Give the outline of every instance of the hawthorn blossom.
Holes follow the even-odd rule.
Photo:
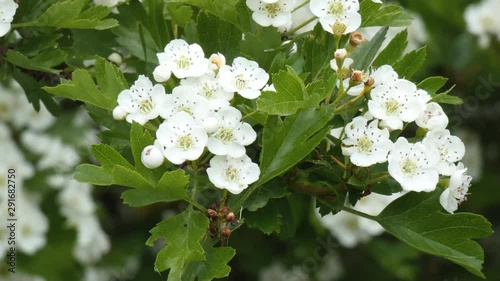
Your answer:
[[[464,16],[468,31],[473,34],[479,37],[479,44],[481,48],[486,48],[490,45],[492,36],[496,37],[497,41],[500,41],[500,19],[497,14],[500,9],[500,2],[497,0],[485,0],[471,4],[465,9]]]
[[[156,133],[157,139],[163,148],[163,155],[171,162],[178,165],[187,160],[195,160],[199,158],[203,152],[205,146],[206,146],[208,137],[206,132],[202,126],[198,124],[192,116],[185,112],[181,111],[172,116],[168,121],[161,124]]]
[[[358,13],[359,9],[359,0],[311,0],[309,6],[312,13],[319,18],[319,20],[324,30],[333,34],[345,34],[353,32],[361,26],[361,15]]]
[[[209,60],[204,57],[204,53],[200,45],[196,44],[189,44],[185,41],[181,39],[175,39],[169,42],[164,49],[164,52],[157,54],[159,65],[155,70],[155,78],[163,78],[161,83],[169,79],[163,79],[170,76],[169,71],[170,71],[178,78],[195,77],[202,76],[209,68],[210,64]]]
[[[19,222],[17,232],[17,245],[20,251],[28,255],[32,255],[34,254],[45,246],[47,241],[46,236],[49,226],[49,221],[45,215],[39,207],[37,200],[25,193],[21,193],[18,199],[19,201],[19,205],[24,207],[19,209]]]
[[[219,69],[223,66],[226,65],[226,60],[224,55],[220,53],[215,53],[217,54],[212,54],[209,58],[210,65],[210,69],[215,71]]]
[[[186,112],[199,123],[203,122],[204,119],[212,115],[212,111],[211,111],[209,106],[206,106],[207,102],[203,97],[197,94],[197,89],[190,86],[181,85],[174,88],[171,95],[167,95],[167,96],[162,106],[162,109],[159,115],[166,120],[168,120],[174,115],[179,112]]]
[[[167,98],[164,87],[159,84],[153,86],[152,82],[145,75],[140,75],[131,88],[122,91],[118,96],[118,105],[113,112],[113,117],[121,117],[125,114],[127,122],[131,123],[134,121],[142,125],[143,125],[148,121],[157,118],[162,110],[161,107]]]
[[[368,101],[369,110],[374,117],[382,120],[381,125],[390,129],[391,130],[403,129],[403,122],[410,122],[415,121],[420,114],[425,108],[425,104],[431,97],[424,91],[417,90],[416,85],[408,80],[400,79],[390,85],[380,85],[374,88],[371,92],[371,100]]]
[[[440,105],[434,102],[431,102],[426,105],[425,111],[424,109],[419,116],[415,121],[418,126],[425,129],[432,131],[433,130],[438,130],[445,129],[447,126],[449,121],[447,116]]]
[[[449,184],[447,189],[446,189],[441,193],[439,201],[443,208],[448,212],[452,214],[458,209],[458,205],[463,202],[467,199],[466,197],[472,178],[471,176],[465,174],[467,170],[462,163],[459,163],[455,172],[451,175]]]
[[[371,86],[376,87],[380,85],[386,85],[386,86],[390,85],[394,83],[398,80],[398,75],[390,65],[382,65],[370,74],[370,75],[374,80],[374,84]]]
[[[294,8],[295,4],[295,0],[279,0],[271,2],[268,2],[260,0],[246,0],[246,3],[250,10],[252,10],[252,17],[255,22],[262,26],[268,26],[281,27],[289,25],[292,20],[292,12]]]
[[[217,80],[214,72],[210,72],[202,76],[194,78],[187,78],[181,81],[181,85],[186,86],[190,86],[193,92],[199,96],[204,98],[203,106],[207,105],[208,108],[214,110],[218,110],[221,108],[229,106],[229,101],[233,99],[234,95],[234,92],[228,92],[221,88],[218,78]]]
[[[13,0],[0,0],[0,37],[4,36],[9,31],[11,27],[11,23],[13,20],[15,14],[18,7],[18,4]]]
[[[245,98],[250,99],[254,99],[261,95],[260,90],[264,87],[269,79],[269,74],[266,73],[264,69],[260,68],[256,62],[242,57],[235,58],[231,66],[226,65],[220,68],[219,73],[219,81],[223,89],[228,92],[236,92]]]
[[[322,225],[330,231],[337,239],[340,245],[351,249],[360,243],[368,241],[372,237],[382,234],[385,230],[377,222],[343,211],[340,212],[335,214],[331,213],[321,217],[319,212],[316,213]],[[375,193],[371,193],[369,196],[363,197],[358,201],[354,207],[346,201],[346,206],[370,215],[376,216],[388,205],[394,200],[401,196],[403,193],[398,193],[388,196]]]
[[[388,169],[389,173],[402,187],[404,191],[422,191],[429,192],[435,189],[439,178],[439,174],[437,169],[437,165],[439,161],[439,152],[436,147],[419,142],[417,143],[408,143],[407,139],[400,137],[394,145],[388,156]]]
[[[208,137],[207,147],[209,151],[216,155],[228,155],[235,158],[241,157],[246,153],[245,146],[249,145],[256,140],[257,134],[250,125],[241,121],[241,112],[237,109],[233,107],[228,107],[220,110],[216,115],[218,128]]]
[[[440,174],[449,176],[456,170],[454,163],[460,161],[463,157],[465,153],[465,146],[463,142],[456,136],[452,136],[448,130],[442,130],[436,130],[428,132],[425,137],[422,141],[423,144],[434,146],[438,148],[439,152],[440,160],[437,167]]]
[[[144,148],[141,154],[141,161],[145,167],[146,167],[150,169],[154,169],[158,167],[162,164],[163,164],[165,158],[163,154],[162,147],[158,140],[156,140],[154,144],[155,145],[150,145]]]
[[[378,120],[374,120],[367,126],[368,120],[362,116],[358,116],[345,126],[345,138],[342,142],[342,154],[350,157],[351,162],[357,166],[367,167],[377,163],[382,163],[387,161],[387,156],[393,144],[389,138],[389,132],[386,128],[382,130],[378,128]]]
[[[76,244],[73,250],[73,254],[76,260],[84,264],[90,264],[100,260],[105,253],[109,252],[111,246],[109,238],[102,228],[96,216],[95,215],[82,217],[79,221],[77,227],[77,237]]]
[[[240,156],[242,157],[235,158],[228,156],[214,156],[210,161],[210,166],[207,170],[208,177],[215,187],[222,189],[226,189],[233,194],[238,194],[248,187],[248,185],[258,180],[260,173],[259,166],[251,161],[251,159],[246,155]]]

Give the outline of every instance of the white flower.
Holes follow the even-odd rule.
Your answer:
[[[215,73],[211,72],[202,76],[194,78],[187,78],[181,81],[181,85],[186,86],[192,87],[192,91],[206,100],[203,103],[203,107],[207,107],[213,110],[218,110],[221,108],[229,106],[229,101],[233,99],[234,95],[234,92],[230,92],[224,91],[220,85],[219,80],[215,78]]]
[[[484,0],[480,2],[472,4],[467,7],[465,11],[464,16],[467,26],[467,30],[471,33],[479,36],[479,45],[483,48],[487,48],[490,44],[490,35],[496,36],[498,41],[500,41],[500,19],[497,14],[500,9],[500,2],[496,0]]]
[[[262,26],[269,26],[280,27],[288,25],[292,20],[291,13],[294,8],[295,0],[279,0],[272,3],[267,3],[263,1],[259,0],[246,0],[246,3],[249,9],[253,11],[252,16],[255,22]]]
[[[31,131],[26,131],[21,136],[22,143],[32,152],[41,156],[37,163],[37,167],[41,170],[48,169],[55,169],[59,171],[71,171],[80,161],[80,156],[74,147],[64,144],[60,137],[54,137]]]
[[[145,167],[149,168],[150,169],[154,169],[158,167],[162,164],[163,164],[165,158],[163,154],[161,144],[157,141],[156,140],[154,145],[150,145],[144,148],[141,154],[141,161]]]
[[[201,124],[204,119],[212,115],[213,113],[207,105],[207,100],[200,95],[197,94],[199,89],[194,88],[190,86],[181,85],[174,88],[172,94],[167,96],[165,100],[160,113],[161,117],[167,121],[174,115],[179,112],[183,112],[187,113],[193,117],[197,122]]]
[[[465,147],[462,141],[456,136],[452,136],[448,130],[436,130],[428,132],[422,142],[425,145],[434,146],[438,148],[440,154],[440,159],[439,163],[437,167],[440,174],[449,176],[455,171],[455,167],[454,163],[460,161],[463,157],[465,153]]]
[[[346,77],[350,71],[350,67],[354,61],[353,60],[352,58],[346,58],[343,62],[342,66],[340,71],[344,78],[345,77]],[[339,68],[335,59],[330,60],[330,64],[331,68],[337,72],[339,72]]]
[[[415,121],[418,126],[426,129],[431,131],[445,129],[447,126],[449,121],[447,116],[440,105],[434,102],[431,102],[426,105],[425,111],[424,109],[419,116]]]
[[[122,3],[126,1],[127,0],[94,0],[94,4],[100,6],[104,6],[112,8],[111,11],[114,13],[118,13],[118,11],[116,7],[119,3]]]
[[[270,85],[263,86],[265,87],[261,90],[263,91],[266,91],[277,92],[276,88],[275,88],[274,84],[270,84]]]
[[[317,215],[321,222],[337,239],[341,245],[348,248],[352,248],[361,242],[367,242],[371,237],[382,234],[384,230],[377,222],[343,211],[340,212],[335,214],[328,214],[322,217],[317,212]],[[372,193],[368,196],[362,197],[353,208],[346,200],[346,206],[370,215],[375,216],[379,214],[388,204],[402,195],[401,193],[394,194],[390,196],[381,195],[376,193]]]
[[[429,145],[425,145],[419,142],[412,144],[410,143],[404,138],[400,136],[394,145],[388,156],[388,169],[389,173],[395,180],[399,182],[404,191],[422,191],[429,192],[434,190],[439,178],[439,174],[437,169],[437,165],[439,161],[439,152],[437,148]]]
[[[382,65],[373,72],[370,76],[374,79],[374,84],[371,86],[375,87],[380,85],[384,85],[389,86],[396,82],[398,79],[398,75],[390,65]]]
[[[425,103],[430,97],[424,95],[412,82],[402,79],[400,79],[388,86],[386,85],[380,85],[374,88],[371,92],[371,100],[368,101],[369,110],[375,118],[382,120],[381,124],[383,127],[387,127],[391,130],[403,129],[403,122],[411,122],[416,120],[419,115],[425,108]]]
[[[108,237],[101,227],[96,216],[87,216],[82,218],[78,221],[77,232],[77,239],[75,247],[73,250],[73,254],[78,261],[84,264],[94,263],[101,259],[105,253],[109,252],[111,245]]]
[[[449,184],[448,188],[444,190],[440,196],[440,203],[444,209],[448,212],[453,214],[458,208],[458,205],[463,202],[467,199],[466,197],[472,177],[464,173],[468,170],[460,163],[459,163],[456,171],[451,175]]]
[[[293,30],[300,26],[303,26],[294,32],[294,34],[301,34],[312,30],[317,23],[319,19],[315,19],[311,21],[310,20],[315,17],[311,11],[309,5],[303,5],[292,13],[292,18],[291,25],[287,27],[287,30]],[[303,4],[303,1],[296,1],[295,9],[300,5]],[[309,23],[304,26],[303,25],[306,21],[310,21]]]
[[[80,220],[89,216],[93,216],[95,209],[95,204],[92,197],[92,187],[90,184],[77,182],[78,181],[72,179],[66,181],[64,186],[58,195],[58,202],[60,205],[60,211],[63,216],[67,218],[69,224],[74,226],[78,225]]]
[[[36,200],[23,193],[19,193],[18,197],[19,205],[23,207],[19,209],[19,214],[18,212],[19,219],[17,233],[17,246],[22,252],[28,255],[32,255],[34,254],[46,245],[46,236],[49,226],[48,219],[40,209]]]
[[[389,140],[389,131],[386,129],[378,129],[378,120],[374,120],[367,126],[368,120],[362,116],[358,116],[345,126],[345,137],[342,142],[342,152],[344,156],[349,156],[352,163],[358,166],[367,167],[377,163],[382,163],[387,161],[387,155],[392,147],[393,143]]]
[[[347,56],[347,52],[345,48],[340,48],[342,49],[337,49],[334,53],[335,58],[338,59],[343,59]]]
[[[118,65],[121,65],[123,63],[123,59],[121,55],[118,53],[114,52],[112,53],[106,58],[110,61]]]
[[[235,158],[227,156],[214,156],[210,161],[210,166],[207,170],[207,172],[209,179],[217,188],[226,189],[233,194],[238,194],[248,187],[248,185],[258,180],[260,174],[260,170],[257,164],[253,163],[247,155],[243,155],[242,157]]]
[[[245,98],[250,99],[254,99],[260,96],[260,91],[266,84],[270,76],[261,67],[260,69],[256,62],[240,57],[237,58],[235,58],[231,66],[226,65],[221,68],[219,72],[219,81],[224,90],[228,92],[236,92]]]
[[[233,107],[229,107],[221,109],[217,114],[216,114],[218,129],[210,135],[207,144],[209,151],[216,155],[228,155],[236,158],[241,157],[246,153],[245,146],[249,145],[255,141],[257,134],[250,125],[241,121],[242,116],[240,111]]]
[[[161,108],[166,98],[165,88],[159,84],[153,86],[152,82],[145,75],[140,75],[131,88],[122,91],[118,96],[118,105],[120,107],[120,112],[125,111],[129,113],[126,117],[127,122],[131,123],[134,121],[142,125],[143,125],[148,121],[156,118],[160,115]]]
[[[178,165],[187,160],[195,160],[199,158],[203,152],[205,146],[206,146],[208,137],[206,132],[203,127],[196,122],[193,117],[185,112],[181,111],[172,116],[169,120],[161,124],[156,133],[157,139],[163,148],[164,156],[171,162]]]
[[[200,45],[196,44],[189,44],[185,41],[181,39],[176,39],[169,42],[164,49],[164,52],[157,54],[160,66],[164,65],[162,69],[169,69],[177,78],[196,77],[203,75],[209,68],[210,64],[209,60],[204,57],[204,53]],[[157,70],[157,75],[162,75],[158,72]]]
[[[11,23],[13,20],[15,14],[18,7],[18,4],[12,0],[0,0],[0,37],[4,36],[10,29],[11,27]]]
[[[323,29],[333,34],[338,32],[342,34],[351,33],[360,27],[361,23],[361,16],[358,12],[359,8],[359,0],[310,0],[310,8],[313,14],[319,17]],[[335,33],[333,29],[337,30]]]

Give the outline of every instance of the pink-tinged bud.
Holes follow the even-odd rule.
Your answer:
[[[346,49],[343,48],[341,49],[336,50],[334,54],[336,59],[341,59],[341,60],[345,59],[346,55],[347,57],[347,53]]]
[[[212,54],[209,58],[209,60],[211,64],[211,69],[214,70],[218,69],[225,65],[226,65],[226,60],[224,55],[220,53],[216,53],[218,54]]]

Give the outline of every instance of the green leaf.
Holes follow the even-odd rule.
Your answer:
[[[144,206],[159,202],[172,202],[184,199],[188,197],[186,190],[186,188],[189,183],[189,176],[182,170],[174,170],[176,171],[165,172],[163,176],[156,186],[142,189],[133,189],[123,192],[121,196],[125,203],[131,206],[136,207]]]
[[[160,272],[169,269],[168,280],[181,280],[182,275],[188,263],[195,261],[205,261],[204,250],[199,242],[205,237],[209,223],[208,219],[205,214],[194,210],[189,207],[187,210],[175,216],[165,220],[160,223],[150,231],[152,235],[145,244],[152,246],[155,241],[161,238],[165,239],[166,246],[158,253],[155,264],[155,270]]]
[[[273,62],[276,55],[280,49],[281,43],[281,34],[273,27],[259,27],[259,31],[255,34],[245,33],[245,38],[240,43],[241,54],[257,62],[262,69],[268,70]]]
[[[224,1],[214,0],[166,0],[166,3],[181,3],[196,6],[202,10],[210,13],[240,28],[238,14],[236,10],[236,5],[238,2],[238,0],[228,0]]]
[[[41,89],[42,88],[42,84],[31,76],[23,72],[19,69],[15,69],[13,73],[12,72],[12,77],[20,84],[24,91],[28,100],[33,106],[36,111],[40,110],[40,101],[42,101],[45,106],[54,116],[58,116],[60,113],[60,109],[59,104],[55,101],[51,95]]]
[[[412,18],[409,14],[405,12],[403,8],[399,5],[382,5],[378,3],[374,3],[373,1],[362,1],[360,7],[360,13],[363,20],[361,26],[361,27],[374,26],[407,26],[411,24]]]
[[[305,60],[305,71],[310,73],[310,78],[314,81],[319,78],[321,73],[323,69],[329,67],[330,61],[333,57],[335,49],[335,42],[334,37],[324,31],[320,24],[317,24],[313,31],[313,36],[308,36],[305,41],[303,47],[303,52]]]
[[[404,78],[409,79],[418,71],[425,61],[426,57],[426,46],[419,49],[412,51],[404,56],[404,57],[396,62],[393,66],[394,70],[400,75],[398,76]]]
[[[417,88],[427,91],[430,95],[433,95],[440,89],[445,85],[449,78],[445,78],[440,76],[435,76],[433,77],[429,77],[421,82],[417,85]]]
[[[161,48],[165,46],[170,40],[169,32],[166,20],[165,21],[163,10],[164,12],[165,2],[162,0],[146,0],[142,3],[145,8],[147,12],[141,15],[140,21],[149,32],[156,43],[157,46]],[[142,8],[140,11],[143,12]]]
[[[373,63],[373,66],[377,66],[376,67],[387,64],[390,65],[394,64],[398,59],[400,59],[407,47],[408,43],[408,31],[404,30],[396,35],[387,46],[382,50]]]
[[[237,27],[226,21],[213,15],[205,13],[199,13],[197,21],[197,28],[199,39],[199,43],[203,48],[208,57],[211,54],[220,52],[226,57],[227,61],[231,61],[240,54],[239,42],[241,41],[242,35],[241,31],[239,31]]]
[[[115,165],[120,165],[127,168],[134,170],[135,168],[118,152],[108,145],[100,143],[101,144],[96,144],[91,146],[91,151],[96,158],[104,169],[108,171],[111,171]]]
[[[388,31],[388,27],[384,27],[376,33],[372,40],[361,45],[356,48],[352,53],[350,57],[354,60],[352,67],[358,70],[364,70],[368,69],[368,68],[375,57],[383,42]]]
[[[475,239],[492,235],[491,224],[482,216],[468,213],[446,214],[442,213],[439,201],[440,192],[427,193],[423,192],[419,193],[411,192],[394,201],[377,216],[377,221],[390,233],[402,241],[421,251],[447,259],[463,267],[477,276],[485,278],[481,270],[484,257],[483,251],[480,245],[471,239]]]
[[[234,256],[236,253],[234,249],[230,247],[211,247],[205,250],[205,255],[206,259],[202,262],[198,261],[192,262],[187,266],[185,271],[182,277],[182,281],[210,281],[216,278],[222,278],[228,276],[232,268],[227,265],[227,264]]]
[[[304,83],[290,66],[287,66],[287,70],[282,70],[276,74],[273,75],[273,83],[276,89],[276,92],[268,91],[264,91],[257,100],[257,109],[268,114],[275,115],[290,115],[296,112],[300,108],[304,107],[305,103],[304,102],[306,93]]]
[[[284,121],[277,117],[270,117],[267,122],[264,128],[260,167],[261,169],[261,176],[256,185],[262,185],[271,179],[284,173],[307,156],[323,139],[331,129],[327,124],[333,117],[333,110],[329,107],[324,107],[318,110],[314,108],[303,109],[293,115],[286,117]]]
[[[126,83],[122,73],[111,63],[102,59],[96,59],[95,72],[99,86],[98,88],[88,70],[78,69],[73,72],[71,81],[65,80],[63,79],[60,84],[54,87],[43,87],[44,90],[51,94],[75,100],[77,100],[103,108],[112,111],[117,104],[117,97],[121,90],[127,88]]]
[[[191,19],[193,15],[193,10],[191,7],[182,5],[183,4],[171,3],[167,3],[167,8],[169,12],[168,14],[173,22],[174,22],[179,26],[184,27],[188,24]]]
[[[62,71],[60,70],[52,68],[59,65],[64,61],[66,57],[66,53],[58,49],[51,49],[43,52],[31,58],[29,58],[23,54],[17,51],[13,50],[8,50],[6,54],[6,60],[13,64],[22,68],[32,70],[51,73],[58,74]]]
[[[47,26],[61,28],[88,29],[95,29],[99,30],[108,29],[117,26],[118,22],[114,19],[104,19],[110,12],[110,8],[103,6],[93,6],[83,11],[84,6],[88,3],[88,0],[67,0],[56,3],[50,6],[42,15],[32,22],[24,23],[20,25],[29,26]]]
[[[257,210],[253,212],[246,212],[244,215],[245,222],[248,226],[252,228],[256,228],[266,234],[270,234],[274,232],[279,233],[281,226],[281,215],[278,209],[275,205],[271,203],[262,208]]]
[[[115,182],[115,184],[124,186],[129,187],[141,189],[148,189],[152,187],[151,183],[147,181],[144,177],[133,168],[126,167],[119,165],[114,165],[111,171]]]
[[[87,164],[82,164],[77,167],[74,175],[73,176],[74,179],[80,182],[89,183],[100,186],[108,186],[114,184],[114,179],[112,174],[111,174],[103,168],[95,165]]]
[[[262,208],[267,205],[269,200],[283,197],[289,194],[286,184],[282,178],[277,178],[271,181],[260,187],[245,201],[244,208],[252,212]],[[230,206],[239,199],[239,196],[231,196],[229,203]]]
[[[434,96],[431,100],[431,101],[444,104],[459,105],[463,104],[463,100],[460,98],[456,96],[452,96],[447,94],[454,88],[454,85],[451,89],[443,93],[438,94]]]

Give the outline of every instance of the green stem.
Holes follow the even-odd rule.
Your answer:
[[[344,104],[337,108],[335,109],[337,110],[341,110],[347,106],[350,105],[361,98],[362,97],[364,96],[364,91],[363,91],[354,98],[349,100]],[[346,94],[347,92],[348,91],[350,87],[346,90]]]
[[[245,115],[240,119],[243,120],[249,117],[254,115],[255,114],[259,112],[258,110],[255,110]]]
[[[316,17],[312,17],[303,23],[299,25],[291,30],[285,33],[286,36],[289,36],[294,34],[294,33],[302,28],[308,24],[312,22],[318,18]]]
[[[353,110],[358,110],[364,107],[365,105],[361,104],[363,105],[358,105],[351,107],[350,107],[343,109],[340,110],[336,109],[334,111],[335,114],[339,114],[345,112],[347,112]]]
[[[344,205],[341,209],[349,213],[356,215],[372,220],[377,221],[379,220],[378,217],[367,214],[356,210],[345,206]]]
[[[299,9],[306,5],[311,1],[309,0],[307,0],[305,1],[299,5],[294,8],[291,13],[293,13]]]
[[[370,185],[378,183],[387,179],[391,178],[391,176],[387,173],[383,175],[379,177],[378,177],[366,182],[367,185]]]
[[[186,201],[200,210],[204,212],[206,212],[206,208],[201,205],[197,202],[195,198],[196,196],[196,191],[198,187],[198,169],[196,161],[194,161],[192,162],[193,172],[193,186],[191,196],[186,198]]]

